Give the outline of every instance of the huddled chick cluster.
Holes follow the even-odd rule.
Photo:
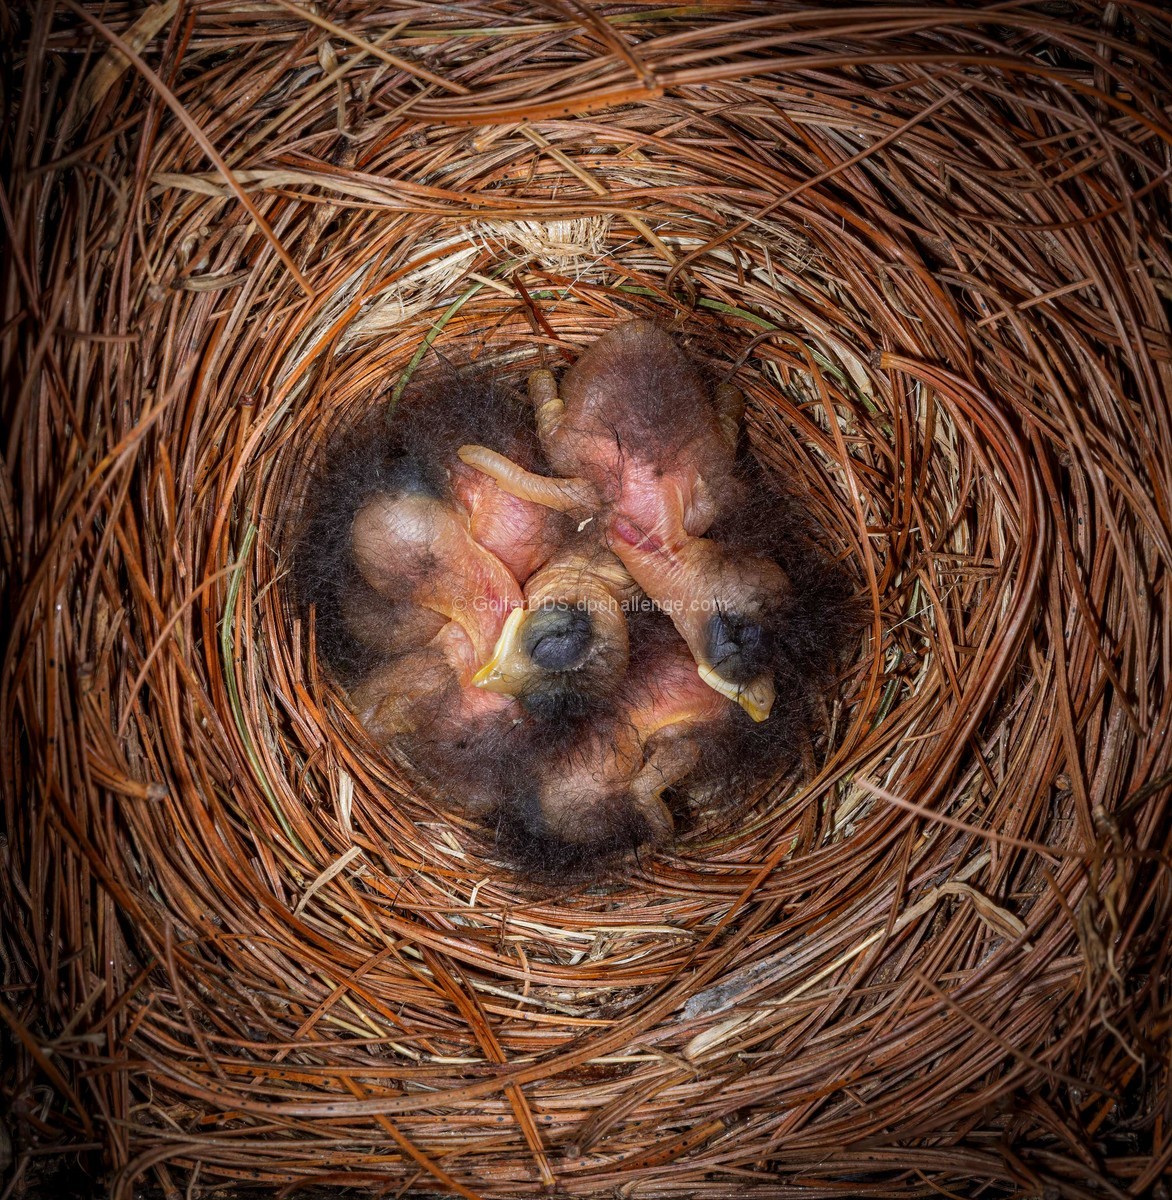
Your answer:
[[[856,624],[857,607],[844,574],[818,551],[795,502],[769,485],[741,435],[743,396],[727,384],[711,389],[665,331],[647,320],[619,324],[584,353],[560,383],[545,369],[529,376],[529,406],[490,378],[451,373],[404,403],[391,424],[355,430],[333,446],[311,487],[295,558],[300,598],[314,614],[319,647],[347,687],[357,715],[375,739],[404,755],[422,777],[495,827],[499,845],[523,868],[537,875],[591,872],[641,843],[666,841],[689,802],[740,795],[791,760],[809,730],[818,697]]]

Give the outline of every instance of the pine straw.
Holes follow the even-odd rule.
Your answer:
[[[1170,463],[1169,25],[1154,6],[1020,3],[987,15],[969,8],[594,5],[224,2],[61,4],[4,31],[17,115],[6,134],[3,509],[10,642],[1,683],[4,788],[5,1097],[21,1175],[46,1147],[102,1149],[120,1199],[136,1180],[348,1184],[383,1194],[690,1196],[1148,1195],[1172,1161],[1168,1077]],[[566,359],[626,315],[656,316],[749,393],[751,432],[761,457],[800,490],[873,601],[874,619],[805,765],[733,818],[712,812],[679,845],[605,888],[539,894],[511,877],[453,797],[425,796],[370,744],[316,660],[287,590],[287,524],[326,432],[382,403],[437,353],[515,373]]]

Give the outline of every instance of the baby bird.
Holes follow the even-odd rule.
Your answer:
[[[466,516],[453,503],[416,492],[381,493],[369,498],[355,515],[350,534],[352,559],[363,580],[399,619],[393,643],[399,648],[408,636],[427,636],[429,616],[442,622],[434,634],[416,647],[406,648],[388,663],[374,669],[350,694],[363,725],[379,740],[389,741],[401,734],[424,733],[433,739],[456,740],[482,716],[498,713],[509,705],[507,698],[472,687],[473,677],[490,655],[508,614],[523,602],[516,578],[498,557],[473,539]]]
[[[525,607],[510,611],[490,659],[472,680],[479,688],[518,697],[528,712],[549,719],[580,720],[608,705],[627,671],[629,642],[625,607],[639,591],[620,561],[592,540],[578,535],[565,544],[525,585]]]
[[[409,751],[468,743],[477,726],[510,708],[508,698],[474,689],[471,679],[491,654],[507,614],[524,602],[519,583],[547,560],[564,538],[567,524],[557,513],[514,497],[459,461],[455,450],[469,435],[488,438],[536,469],[544,464],[526,404],[487,376],[449,370],[414,390],[390,424],[373,418],[334,440],[311,483],[294,557],[295,582],[303,608],[316,610],[316,641],[373,737]]]
[[[424,496],[448,506],[463,523],[473,543],[496,557],[519,585],[554,553],[571,527],[557,513],[509,494],[485,476],[461,463],[455,451],[470,437],[487,439],[530,468],[541,469],[544,462],[525,403],[489,377],[450,369],[419,386],[404,401],[388,425],[381,417],[370,418],[333,440],[309,486],[293,556],[294,580],[302,608],[315,610],[318,647],[347,688],[389,657],[425,645],[447,619],[400,596],[391,600],[389,586],[377,591],[355,561],[352,530],[356,514],[375,497]]]
[[[471,437],[488,439],[531,468],[545,468],[527,404],[483,375],[450,372],[407,398],[388,431],[383,422],[368,422],[334,443],[312,484],[293,564],[304,609],[315,608],[317,644],[343,684],[363,724],[376,739],[406,752],[427,776],[463,785],[469,795],[493,796],[491,744],[510,723],[530,714],[547,725],[585,719],[620,685],[628,653],[625,615],[618,601],[632,583],[619,563],[602,548],[576,538],[567,519],[546,507],[516,497],[458,459],[455,449]]]
[[[668,841],[675,825],[665,794],[696,772],[704,758],[722,742],[736,736],[735,725],[752,725],[735,704],[704,685],[686,648],[668,622],[658,615],[640,619],[632,645],[632,669],[607,714],[583,728],[574,743],[560,746],[556,754],[532,758],[533,776],[498,814],[498,839],[531,873],[539,876],[595,874],[601,865],[642,845]]]
[[[602,537],[642,590],[671,617],[708,685],[738,703],[758,722],[769,717],[775,698],[774,666],[778,651],[776,634],[788,603],[790,584],[785,572],[768,555],[738,553],[703,535],[721,515],[754,502],[738,472],[736,450],[744,399],[737,389],[722,384],[711,398],[698,374],[668,335],[651,321],[632,321],[615,327],[587,350],[565,376],[560,391],[548,370],[530,375],[530,396],[536,407],[538,433],[548,461],[563,478],[543,477],[486,446],[461,446],[460,459],[487,473],[514,495],[581,518],[599,515]]]

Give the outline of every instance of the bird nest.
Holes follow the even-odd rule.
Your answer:
[[[3,1125],[13,1141],[8,1196],[68,1152],[126,1199],[140,1180],[170,1195],[253,1184],[468,1196],[1154,1196],[1172,1159],[1169,1109],[1169,606],[1171,26],[1155,5],[870,6],[421,3],[63,2],[5,14],[5,195],[3,536],[9,642],[3,672]],[[603,886],[534,887],[512,874],[454,796],[424,792],[367,738],[320,660],[289,588],[289,522],[328,434],[386,404],[438,356],[514,378],[566,361],[631,315],[664,323],[699,361],[743,387],[755,454],[806,505],[872,614],[800,763],[731,816],[715,807],[671,848],[642,856]]]

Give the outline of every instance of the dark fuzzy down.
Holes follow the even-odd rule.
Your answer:
[[[463,443],[487,445],[532,471],[549,473],[536,439],[531,409],[512,391],[485,376],[442,367],[411,391],[389,425],[380,416],[333,439],[311,481],[295,546],[293,581],[302,611],[316,611],[317,648],[343,685],[352,689],[376,668],[394,658],[385,647],[407,619],[406,610],[378,595],[360,578],[352,560],[351,529],[356,511],[375,493],[419,492],[450,499],[446,464]],[[437,800],[472,812],[494,833],[497,849],[527,877],[550,886],[617,876],[632,853],[651,842],[655,831],[627,795],[600,796],[589,813],[597,834],[587,844],[565,841],[551,831],[538,800],[541,762],[578,754],[591,738],[607,737],[624,719],[630,688],[654,678],[656,658],[680,640],[669,620],[644,602],[628,610],[631,649],[627,683],[576,685],[573,671],[501,713],[457,730],[444,717],[453,697],[442,689],[421,704],[419,729],[391,747],[406,756]],[[851,578],[819,549],[820,533],[796,497],[779,492],[744,446],[727,490],[750,501],[729,506],[706,536],[736,552],[770,557],[786,571],[793,589],[779,611],[769,614],[755,652],[766,657],[778,696],[771,716],[759,725],[731,704],[724,718],[692,734],[701,749],[699,766],[664,799],[685,814],[697,798],[733,805],[797,759],[816,726],[818,703],[861,628],[863,611]],[[643,362],[637,390],[646,397],[664,397],[632,414],[622,434],[669,453],[680,432],[668,405],[677,384],[691,387],[696,375],[678,350],[664,360]]]
[[[512,802],[500,804],[495,813],[495,838],[497,850],[521,873],[533,881],[551,886],[596,881],[615,870],[634,853],[651,841],[653,832],[645,817],[622,795],[608,796],[595,804],[594,813],[598,826],[598,838],[587,844],[567,842],[549,830],[534,791],[518,793]]]
[[[542,681],[541,686],[525,688],[518,698],[528,714],[543,724],[577,726],[597,718],[608,710],[612,702],[611,698],[595,689],[585,691],[576,679],[565,672]]]
[[[532,411],[527,401],[509,384],[484,371],[473,368],[458,369],[443,362],[407,390],[390,422],[391,435],[400,453],[422,461],[434,462],[451,461],[462,444],[486,444],[529,470],[544,472],[548,470],[537,439]]]
[[[345,687],[351,687],[387,657],[372,646],[374,639],[356,634],[354,620],[345,620],[344,606],[357,600],[366,611],[362,627],[394,626],[397,610],[362,580],[353,561],[350,531],[356,513],[373,494],[413,492],[450,499],[450,488],[445,464],[454,460],[458,447],[469,442],[493,446],[530,470],[547,470],[539,449],[530,409],[517,393],[488,374],[441,365],[408,392],[388,422],[380,413],[338,434],[330,441],[310,482],[294,547],[293,582],[299,606],[306,615],[314,608],[318,650]]]
[[[784,569],[793,588],[787,603],[770,625],[779,697],[786,694],[782,689],[795,687],[802,693],[820,691],[839,668],[852,640],[860,633],[865,608],[851,576],[819,547],[824,534],[801,505],[801,498],[779,489],[767,476],[751,452],[744,448],[737,461],[737,476],[749,497],[766,497],[766,503],[752,503],[724,513],[706,534],[731,550],[768,557]]]

